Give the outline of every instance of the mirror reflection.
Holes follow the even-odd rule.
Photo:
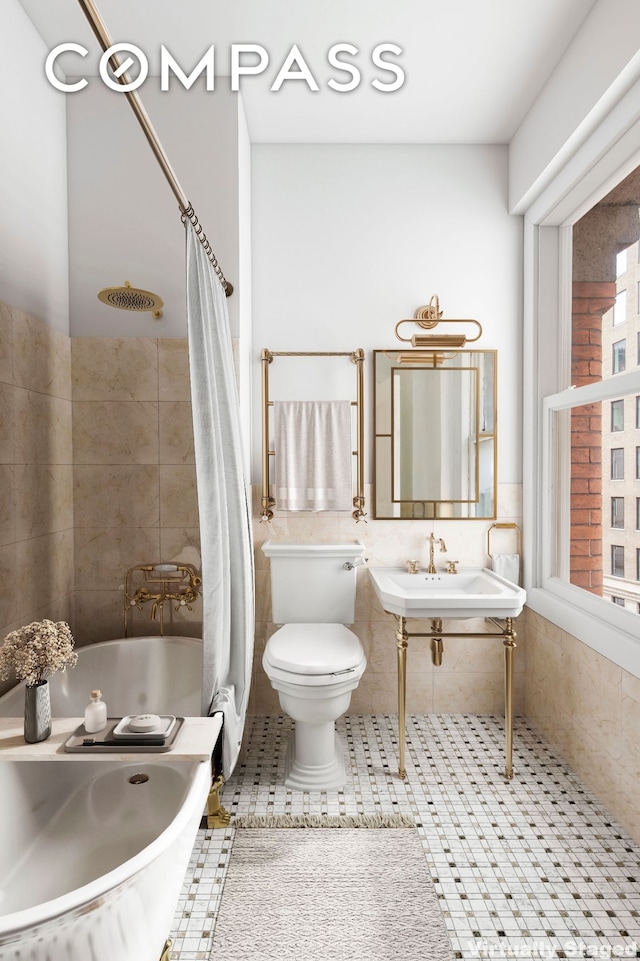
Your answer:
[[[374,351],[374,518],[379,519],[411,519],[434,518],[463,519],[495,519],[496,493],[496,351],[419,352],[409,354],[391,349]]]

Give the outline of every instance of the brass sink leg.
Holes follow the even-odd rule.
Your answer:
[[[504,647],[505,689],[505,728],[506,746],[505,775],[506,779],[512,779],[514,774],[512,761],[513,743],[513,666],[514,654],[516,646],[515,639],[517,635],[513,630],[512,618],[506,618],[503,643]]]
[[[220,773],[212,782],[207,801],[207,827],[213,829],[227,827],[230,821],[230,814],[221,804],[219,795],[219,791],[224,784],[224,778]]]
[[[396,615],[398,626],[396,633],[397,647],[398,693],[399,753],[399,765],[398,774],[401,779],[406,778],[405,755],[405,746],[406,734],[405,723],[406,701],[406,660],[408,644],[408,634],[406,630],[406,621],[404,617]]]
[[[171,939],[167,939],[165,942],[162,953],[160,957],[159,961],[171,961],[171,947],[173,943]]]

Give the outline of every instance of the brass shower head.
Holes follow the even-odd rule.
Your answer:
[[[162,315],[163,300],[156,294],[145,290],[132,287],[129,281],[125,281],[124,286],[106,288],[98,292],[97,296],[100,301],[110,306],[126,310],[145,312],[150,311],[155,319],[159,319]]]

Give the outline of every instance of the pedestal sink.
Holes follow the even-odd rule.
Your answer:
[[[399,568],[387,567],[376,568],[372,567],[369,572],[377,595],[385,611],[409,618],[423,618],[516,617],[522,612],[527,592],[486,568],[464,568],[455,573],[442,573],[430,574],[423,572],[411,574]]]
[[[501,638],[504,646],[505,684],[505,732],[506,750],[504,775],[508,779],[513,777],[512,752],[513,728],[513,658],[516,645],[512,619],[520,614],[526,600],[526,591],[486,568],[464,568],[455,573],[409,573],[399,568],[370,567],[369,571],[375,591],[385,611],[394,615],[398,623],[396,633],[398,672],[399,758],[399,775],[406,778],[405,753],[406,663],[409,638],[431,638],[432,654],[436,666],[442,662],[443,638],[454,638],[461,635],[442,631],[442,619],[488,618],[497,629],[463,634],[465,638],[493,636]],[[424,619],[430,622],[430,631],[408,633],[406,627],[406,618]]]

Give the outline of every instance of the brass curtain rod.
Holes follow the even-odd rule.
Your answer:
[[[136,91],[124,90],[125,95],[166,178],[178,202],[183,223],[188,221],[192,224],[214,270],[223,286],[227,297],[233,293],[233,286],[225,277],[203,229],[191,204],[188,200],[179,182],[142,102]],[[101,48],[105,52],[113,46],[113,42],[105,24],[93,0],[77,0],[85,15]],[[117,73],[121,65],[118,55],[112,54],[109,61],[114,71],[116,81],[124,86],[131,81],[126,73]]]

